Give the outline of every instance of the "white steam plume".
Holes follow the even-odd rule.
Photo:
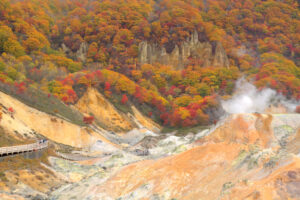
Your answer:
[[[235,93],[231,99],[221,102],[224,110],[228,113],[252,113],[256,112],[263,113],[269,105],[274,104],[281,104],[285,106],[290,112],[294,111],[296,107],[300,102],[292,101],[287,99],[281,95],[277,94],[275,90],[268,88],[262,90],[258,90],[255,86],[248,82],[243,78],[236,81]]]

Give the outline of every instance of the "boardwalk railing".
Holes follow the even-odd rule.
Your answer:
[[[23,145],[14,146],[6,147],[1,147],[0,150],[0,156],[16,154],[26,152],[34,151],[42,149],[47,147],[48,145],[48,141],[44,141],[46,142],[39,142],[31,144]]]

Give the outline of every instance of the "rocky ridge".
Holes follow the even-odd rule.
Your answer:
[[[139,45],[139,56],[138,56],[140,64],[149,64],[160,63],[166,65],[172,66],[177,69],[183,69],[184,65],[188,63],[189,58],[194,58],[202,60],[202,66],[206,67],[209,66],[216,66],[229,67],[229,61],[226,53],[221,43],[219,42],[213,43],[206,41],[201,42],[198,37],[199,33],[195,31],[191,36],[191,37],[184,42],[179,47],[177,44],[171,52],[167,52],[166,48],[162,47],[157,44],[152,44],[146,41],[141,42]]]

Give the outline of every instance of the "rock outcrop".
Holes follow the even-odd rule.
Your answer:
[[[209,66],[218,66],[229,67],[229,63],[228,58],[224,49],[221,43],[217,42],[213,44],[207,41],[201,42],[199,40],[197,32],[194,32],[189,39],[188,39],[179,46],[175,45],[174,49],[169,53],[167,52],[166,48],[160,46],[156,44],[149,44],[148,42],[144,41],[139,44],[139,62],[142,64],[148,63],[147,64],[159,63],[172,66],[177,69],[183,69],[184,65],[188,63],[189,58],[194,58],[202,61],[202,64],[204,67]]]
[[[75,58],[80,61],[84,62],[86,61],[86,57],[88,49],[88,44],[86,42],[82,42],[80,45],[79,49],[75,52],[71,52],[73,51],[69,48],[63,43],[61,47],[62,47],[63,52],[67,54],[71,57]]]
[[[131,107],[133,114],[127,113],[123,113],[119,111],[100,93],[94,88],[89,88],[86,92],[79,100],[75,106],[79,111],[88,115],[91,113],[105,130],[112,131],[118,133],[124,133],[129,131],[135,128],[141,128],[141,129],[145,128],[151,131],[155,132],[159,132],[161,128],[157,123],[153,122],[150,118],[146,117],[141,113],[133,105]]]
[[[153,121],[149,118],[143,115],[135,106],[131,106],[131,108],[133,112],[134,116],[133,115],[133,120],[140,126],[142,126],[139,128],[143,128],[144,127],[153,132],[158,133],[162,128],[161,126]]]
[[[90,113],[94,115],[95,119],[99,122],[101,126],[107,130],[112,131],[119,133],[124,133],[133,129],[133,128],[137,128],[137,125],[133,123],[133,121],[128,117],[124,114],[120,113],[108,100],[94,88],[89,88],[85,94],[81,97],[75,106],[76,106],[78,110],[84,113],[89,115]]]

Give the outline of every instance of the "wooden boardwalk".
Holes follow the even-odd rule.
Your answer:
[[[38,150],[49,147],[48,146],[48,141],[47,141],[40,143],[41,142],[37,142],[32,144],[22,145],[6,147],[1,147],[0,150],[0,157],[5,156],[16,154],[27,152],[29,152]]]

